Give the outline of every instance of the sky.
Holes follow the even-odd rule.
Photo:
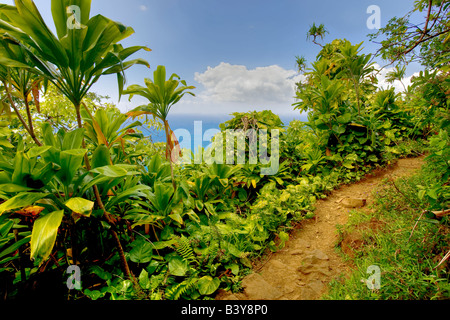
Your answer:
[[[100,14],[129,26],[135,30],[135,34],[121,42],[125,46],[144,45],[150,48],[151,52],[142,51],[132,56],[146,59],[151,64],[151,69],[138,65],[126,71],[127,86],[133,84],[144,85],[144,78],[152,78],[157,65],[165,65],[168,74],[176,73],[190,85],[195,86],[195,97],[186,96],[172,108],[172,114],[208,116],[223,115],[238,112],[269,109],[280,115],[295,115],[292,105],[295,101],[295,83],[303,78],[296,70],[295,55],[304,56],[310,65],[321,48],[306,39],[306,33],[313,23],[324,24],[329,32],[322,44],[344,37],[354,44],[364,41],[364,53],[375,53],[379,46],[369,42],[367,35],[376,31],[368,28],[367,22],[373,13],[366,10],[374,4],[380,8],[381,26],[385,25],[391,17],[404,15],[413,8],[413,0],[322,0],[318,1],[302,0],[92,0],[91,16]],[[143,98],[135,97],[131,102],[126,95],[119,102],[116,76],[106,76],[93,86],[93,91],[106,96],[124,112],[147,103]],[[36,5],[49,26],[53,28],[50,6],[51,0],[35,0]],[[408,70],[405,82],[409,83],[410,77],[421,68],[413,64]],[[384,70],[380,75],[380,83],[385,85],[384,76],[389,70]],[[12,4],[13,0],[0,0],[3,3]],[[396,82],[395,87],[401,89],[401,84]],[[384,65],[383,61],[378,61],[379,65]]]

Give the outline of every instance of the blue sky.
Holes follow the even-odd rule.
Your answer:
[[[413,0],[354,0],[348,1],[260,0],[92,0],[91,16],[99,13],[134,28],[136,33],[121,43],[125,46],[147,45],[153,52],[142,52],[135,56],[145,58],[151,65],[151,70],[139,65],[127,71],[127,84],[143,84],[143,77],[150,77],[158,65],[165,65],[169,73],[176,73],[190,85],[196,86],[196,98],[187,98],[173,108],[173,113],[226,114],[235,111],[270,109],[279,114],[293,113],[293,84],[301,77],[296,73],[295,55],[304,55],[309,63],[314,61],[320,48],[306,40],[306,33],[313,22],[324,23],[329,32],[326,37],[325,43],[337,38],[346,38],[355,44],[365,40],[365,53],[376,52],[377,46],[368,42],[367,35],[374,31],[367,28],[366,22],[370,15],[366,9],[372,4],[381,8],[381,24],[385,25],[390,18],[406,14],[413,6]],[[110,96],[112,102],[118,103],[117,86],[113,75],[99,81],[92,89],[98,93]],[[46,22],[51,26],[50,0],[35,0]],[[124,96],[118,106],[125,111],[146,102],[136,97],[131,103]],[[409,76],[419,69],[414,65],[409,71]],[[2,2],[12,4],[13,0],[2,0]]]

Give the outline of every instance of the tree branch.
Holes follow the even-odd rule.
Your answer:
[[[26,122],[20,113],[12,98],[10,89],[5,81],[3,81],[6,91],[9,101],[10,99],[10,104],[14,110],[17,116],[25,129],[30,135],[38,146],[42,146],[41,142],[38,140],[34,134],[34,133],[27,124]],[[31,117],[29,120],[31,121]]]
[[[428,9],[427,18],[424,29],[421,36],[417,42],[409,49],[404,52],[404,55],[408,54],[410,52],[421,43],[422,43],[423,40],[428,31],[428,24],[430,20],[431,13],[432,7],[432,0],[429,0],[429,5]]]

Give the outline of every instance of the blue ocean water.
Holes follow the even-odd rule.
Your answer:
[[[177,134],[177,138],[179,138],[180,142],[182,148],[187,148],[191,150],[197,150],[201,144],[204,149],[211,144],[210,140],[205,140],[200,143],[199,137],[195,135],[194,127],[196,122],[202,122],[197,124],[197,130],[199,130],[201,125],[201,135],[203,136],[205,132],[211,129],[220,130],[219,125],[231,119],[234,116],[220,115],[215,116],[211,115],[180,115],[174,114],[168,116],[168,121],[172,130]],[[153,142],[165,142],[165,136],[164,132],[150,132],[143,130],[145,135],[151,135]],[[280,117],[286,127],[293,120],[301,120],[305,121],[305,117],[298,115],[280,115]],[[177,133],[188,132],[192,141],[184,141]]]

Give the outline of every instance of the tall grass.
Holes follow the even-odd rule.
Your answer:
[[[428,204],[418,197],[419,189],[417,185],[425,186],[434,184],[439,179],[433,167],[426,167],[417,174],[407,179],[400,179],[395,182],[396,187],[392,186],[392,181],[385,180],[383,185],[375,195],[374,213],[369,215],[361,211],[353,211],[348,224],[339,228],[341,241],[350,234],[359,230],[362,243],[350,258],[338,244],[337,248],[347,261],[355,266],[353,273],[348,277],[334,280],[330,285],[329,293],[322,299],[343,300],[433,300],[450,299],[450,263],[445,263],[438,268],[435,268],[445,254],[449,251],[450,243],[449,217],[440,220],[422,218],[412,233],[413,228],[421,214]],[[367,268],[374,265],[381,269],[381,289],[369,289],[364,280],[372,277]],[[375,222],[381,227],[376,230],[362,229],[362,225]]]

